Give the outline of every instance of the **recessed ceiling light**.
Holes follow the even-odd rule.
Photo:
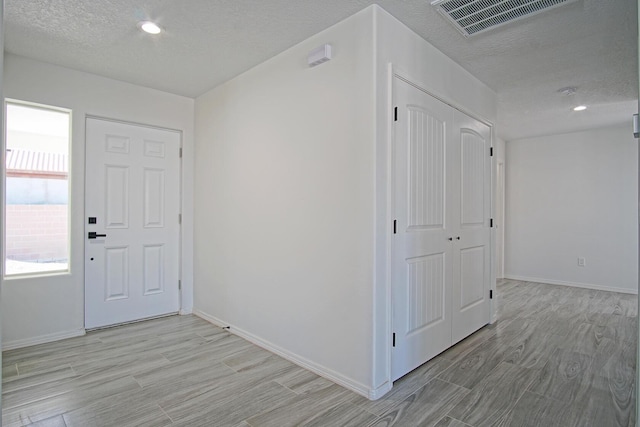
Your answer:
[[[580,106],[574,107],[573,110],[576,111],[583,111],[587,109],[587,106],[581,105]]]
[[[160,27],[156,24],[150,21],[144,21],[139,24],[141,29],[147,33],[152,34],[158,34],[162,31]]]

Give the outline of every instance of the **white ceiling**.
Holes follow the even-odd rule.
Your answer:
[[[197,96],[373,3],[377,3],[496,91],[499,99],[498,134],[506,140],[571,131],[630,121],[630,116],[637,111],[638,87],[637,0],[582,0],[466,40],[430,6],[430,0],[102,0],[5,0],[5,48],[8,52],[189,97]],[[137,22],[146,19],[157,21],[166,31],[159,36],[149,36],[137,30]],[[556,91],[565,86],[576,86],[579,92],[571,97],[563,96]],[[569,107],[582,102],[590,107],[586,112],[574,113]]]

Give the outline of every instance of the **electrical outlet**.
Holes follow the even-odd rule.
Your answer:
[[[578,266],[583,267],[587,264],[585,264],[586,261],[584,257],[579,257],[578,260]]]

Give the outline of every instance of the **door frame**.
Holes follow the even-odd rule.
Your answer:
[[[387,380],[386,389],[390,390],[392,386],[391,378],[392,362],[393,305],[392,286],[393,259],[394,255],[392,242],[394,211],[395,183],[394,131],[393,120],[395,94],[393,90],[393,82],[395,78],[399,78],[417,89],[480,122],[490,127],[491,145],[494,149],[495,129],[493,122],[471,111],[465,107],[453,101],[448,97],[427,89],[428,85],[393,63],[389,63],[387,67],[387,115],[386,156],[386,211],[384,217],[386,221],[386,227],[385,252],[386,256],[385,269],[385,294],[386,298],[385,313],[386,336],[385,345],[387,351],[386,376]],[[490,232],[490,284],[489,288],[495,295],[496,271],[496,258],[493,252],[496,245],[496,227],[491,227]],[[489,324],[496,322],[496,298],[490,300],[490,307]],[[495,185],[491,184],[490,191],[491,217],[495,219]],[[491,183],[495,182],[495,170],[497,157],[495,153],[491,158]]]
[[[496,224],[496,252],[496,278],[504,278],[504,258],[505,250],[504,245],[505,204],[505,162],[500,159],[496,159],[495,178],[495,194]]]
[[[122,124],[178,133],[180,140],[179,147],[180,151],[178,169],[179,182],[178,183],[179,192],[178,196],[179,204],[179,214],[183,220],[183,204],[184,200],[183,193],[183,156],[184,134],[183,130],[143,123],[97,115],[87,114],[84,115],[84,143],[85,145],[83,167],[84,165],[83,182],[84,191],[82,203],[83,211],[83,254],[86,254],[87,239],[85,238],[86,234],[86,194],[88,190],[86,183],[87,157],[87,137],[86,124],[88,119],[93,119]],[[179,224],[178,235],[178,245],[177,249],[178,257],[178,280],[181,285],[183,274],[183,221],[181,220]],[[86,255],[85,260],[82,265],[83,276],[83,306],[82,311],[83,321],[83,325],[86,331],[86,273],[85,269]],[[178,291],[178,314],[183,314],[183,298],[184,287],[180,285]],[[126,323],[132,323],[138,321],[147,320],[150,318],[146,318]],[[164,317],[167,315],[155,316],[158,317]]]

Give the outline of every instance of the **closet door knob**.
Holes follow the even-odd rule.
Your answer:
[[[456,236],[456,240],[460,240],[461,239],[459,235],[457,238]]]
[[[449,237],[448,240],[451,241],[453,240],[453,237]]]

